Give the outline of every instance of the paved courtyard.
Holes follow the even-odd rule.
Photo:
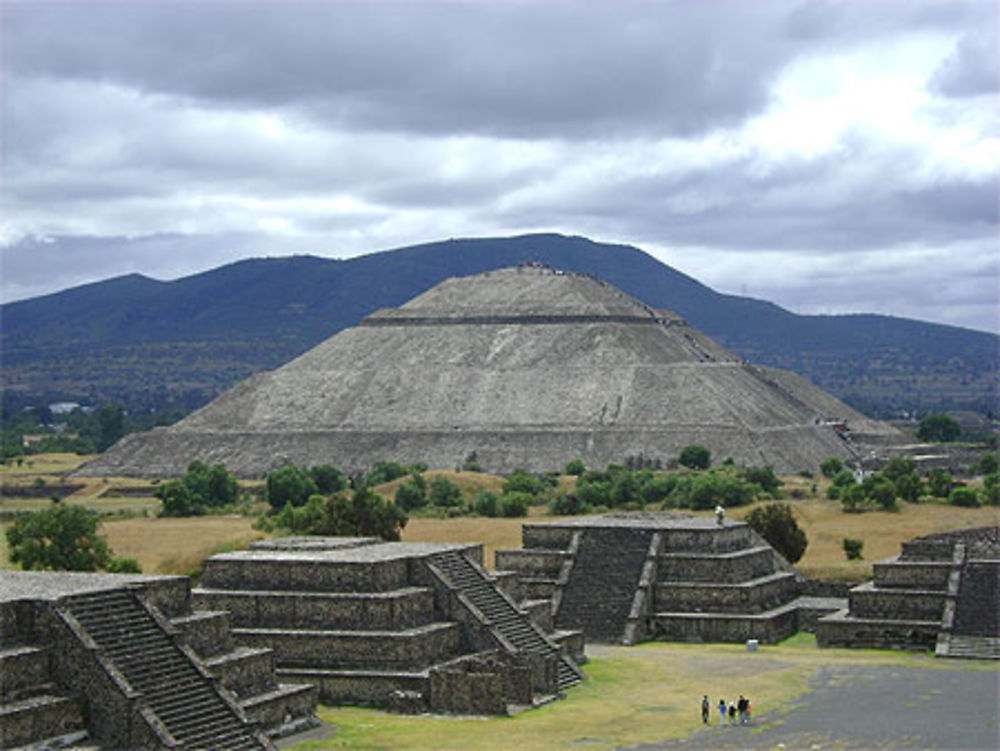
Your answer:
[[[831,666],[818,668],[812,680],[811,690],[779,710],[756,716],[752,727],[710,726],[681,741],[630,747],[630,751],[692,751],[696,749],[745,749],[752,751],[815,749],[860,750],[968,749],[978,751],[1000,749],[998,722],[1000,698],[1000,665],[997,670],[950,670],[892,667]],[[712,719],[719,722],[713,707]]]

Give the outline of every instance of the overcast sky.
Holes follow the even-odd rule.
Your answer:
[[[994,0],[798,2],[685,0],[681,2],[307,2],[61,2],[0,0],[2,67],[2,301],[12,301],[131,271],[166,280],[245,257],[307,253],[339,258],[438,239],[554,231],[635,245],[719,290],[765,298],[801,313],[878,312],[998,331],[1000,123],[999,5]]]

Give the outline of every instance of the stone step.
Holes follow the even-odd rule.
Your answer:
[[[1000,637],[990,637],[958,635],[954,634],[950,636],[947,657],[970,659],[981,659],[1000,660]]]
[[[233,636],[243,646],[273,648],[278,667],[315,665],[333,667],[349,667],[370,664],[390,668],[422,668],[457,652],[461,644],[461,631],[458,623],[451,622],[439,622],[423,626],[395,631],[288,630],[248,628],[234,629]]]
[[[281,684],[270,690],[240,700],[240,705],[248,718],[259,725],[267,735],[272,737],[286,735],[294,728],[304,728],[319,723],[314,714],[319,688],[310,684]]]
[[[0,702],[12,701],[29,693],[38,693],[37,688],[48,684],[50,680],[49,659],[50,653],[47,648],[30,645],[17,645],[0,649]]]
[[[935,647],[941,620],[913,620],[878,618],[859,618],[854,616],[847,610],[841,610],[834,614],[819,619],[816,624],[817,641],[820,646],[829,647],[849,647],[910,650],[915,651],[929,650]]]
[[[723,582],[671,582],[658,584],[655,589],[655,610],[675,612],[747,613],[762,612],[787,603],[796,596],[798,587],[795,574],[780,572],[737,583]]]
[[[229,611],[233,625],[239,627],[347,629],[356,630],[376,630],[424,625],[434,620],[434,605],[433,594],[429,588],[406,586],[392,591],[368,593],[344,592],[297,592],[230,590],[203,588],[192,590],[192,603],[195,608],[219,609]]]
[[[60,736],[84,729],[80,708],[77,702],[65,696],[53,694],[42,694],[0,704],[0,735],[5,747],[33,744],[48,738]]]
[[[179,630],[181,641],[192,648],[201,657],[209,657],[230,651],[232,646],[230,619],[228,611],[197,610],[187,615],[171,618],[171,624]]]
[[[10,751],[46,751],[50,749],[64,751],[101,751],[100,747],[89,743],[90,739],[89,733],[85,730],[76,730],[71,732],[52,737],[34,740],[26,745],[14,747],[3,746],[1,747]]]
[[[882,589],[875,586],[873,582],[867,582],[849,590],[849,609],[852,617],[867,619],[932,620],[940,622],[946,601],[946,593],[941,591],[904,589],[900,588]]]
[[[274,661],[273,650],[266,648],[237,647],[226,653],[217,655],[203,661],[204,666],[216,677],[225,688],[239,697],[246,697],[258,694],[270,689],[274,682]]]
[[[774,572],[773,550],[767,546],[752,546],[738,550],[714,553],[710,552],[664,552],[659,556],[657,564],[657,575],[660,584],[674,581],[701,582],[724,582],[737,583],[759,578]]]
[[[752,638],[764,643],[773,643],[792,635],[797,627],[797,608],[793,602],[759,613],[702,613],[680,612],[656,612],[651,618],[650,627],[652,638],[676,641],[699,642],[743,642]]]

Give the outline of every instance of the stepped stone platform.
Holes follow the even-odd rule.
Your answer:
[[[688,641],[779,641],[801,628],[810,628],[819,615],[834,612],[845,603],[839,598],[802,596],[801,579],[790,565],[744,522],[727,520],[720,526],[714,518],[680,513],[619,513],[522,526],[523,548],[496,552],[496,568],[514,573],[514,592],[524,605],[543,609],[558,629],[581,629],[589,641],[630,644],[649,639]]]
[[[819,646],[868,647],[914,650],[934,650],[938,656],[1000,659],[1000,527],[984,527],[924,536],[904,543],[900,555],[874,564],[874,580],[850,590],[848,607],[818,620],[817,633]]]
[[[368,704],[408,712],[421,711],[504,714],[519,706],[542,703],[583,679],[577,664],[583,642],[569,639],[570,647],[554,640],[483,571],[481,545],[418,543],[385,543],[373,538],[285,538],[254,543],[249,550],[213,556],[204,562],[201,586],[191,595],[200,610],[227,612],[236,644],[247,650],[272,649],[280,680],[316,687],[323,702]]]
[[[273,749],[270,739],[315,726],[316,691],[310,687],[277,684],[271,650],[245,650],[233,646],[227,614],[191,611],[190,581],[185,577],[65,573],[5,572],[0,581],[0,748],[99,748],[160,749],[175,748],[236,749]]]

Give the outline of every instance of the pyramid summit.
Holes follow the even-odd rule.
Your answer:
[[[791,471],[814,467],[825,457],[856,455],[860,440],[892,441],[894,429],[867,418],[792,373],[747,364],[669,312],[652,308],[594,277],[530,264],[442,282],[398,308],[380,310],[274,371],[254,375],[173,426],[129,436],[81,470],[83,474],[149,476],[179,475],[192,459],[223,463],[240,476],[259,476],[290,461],[299,464],[330,463],[348,470],[363,470],[380,460],[427,463],[432,468],[453,468],[474,452],[484,470],[504,472],[520,467],[535,471],[558,469],[577,456],[595,468],[637,457],[668,462],[687,444],[704,443],[715,457]],[[845,440],[845,422],[854,440]]]

